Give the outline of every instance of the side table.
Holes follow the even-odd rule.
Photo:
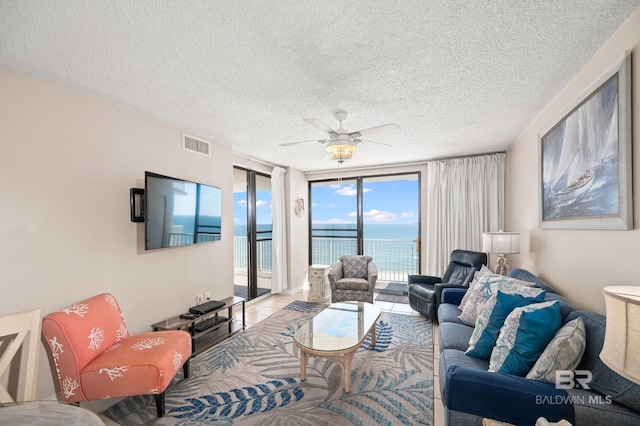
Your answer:
[[[331,290],[328,275],[331,266],[327,265],[314,264],[308,267],[308,277],[310,289],[309,300],[310,302],[321,303],[328,303],[331,299]]]

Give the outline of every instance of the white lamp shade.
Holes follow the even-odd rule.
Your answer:
[[[483,252],[488,253],[516,254],[520,252],[520,234],[515,232],[494,232],[490,233],[483,233]]]
[[[604,345],[599,357],[607,366],[620,375],[640,385],[640,287],[626,286],[612,286],[604,288],[604,292],[606,308],[606,331]]]

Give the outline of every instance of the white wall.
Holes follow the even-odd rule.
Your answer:
[[[233,295],[233,237],[232,156],[230,147],[213,141],[214,156],[208,157],[182,151],[182,130],[133,112],[0,65],[0,262],[0,314],[39,308],[46,314],[87,297],[106,291],[114,294],[119,301],[130,332],[149,331],[152,323],[184,311],[194,304],[197,292],[209,291],[215,300]],[[223,232],[222,241],[194,246],[144,252],[143,225],[129,222],[129,188],[143,187],[145,170],[221,187],[223,199]],[[37,398],[43,398],[53,394],[53,374],[42,351]]]
[[[640,256],[640,112],[640,8],[630,17],[594,56],[591,60],[545,108],[507,152],[506,173],[506,230],[521,232],[521,254],[508,256],[510,265],[527,268],[537,274],[566,296],[575,306],[605,313],[602,288],[609,285],[640,285],[640,279],[634,272]],[[561,113],[594,84],[602,74],[619,62],[628,50],[632,51],[633,140],[634,188],[634,229],[621,231],[591,230],[543,230],[538,228],[538,137],[541,130],[550,123],[554,122]]]
[[[287,200],[288,228],[288,291],[293,292],[301,290],[308,282],[309,250],[309,213],[308,184],[303,173],[296,169],[288,168],[285,176]],[[304,199],[305,212],[300,216],[296,216],[295,211],[296,201],[300,198]]]

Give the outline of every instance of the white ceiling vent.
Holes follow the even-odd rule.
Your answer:
[[[183,149],[189,151],[197,153],[203,155],[210,156],[210,143],[187,135],[183,135]]]

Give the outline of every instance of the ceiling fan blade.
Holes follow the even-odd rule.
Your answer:
[[[304,119],[302,120],[311,125],[324,133],[332,134],[337,134],[337,132],[327,125],[321,121],[317,119]]]
[[[393,145],[386,143],[385,143],[369,140],[361,139],[357,139],[361,142],[372,143],[387,146],[391,147]]]
[[[366,137],[366,138],[392,134],[400,131],[400,127],[394,123],[386,124],[369,128],[350,133],[350,137],[351,136],[355,138]]]
[[[316,143],[320,143],[322,144],[327,142],[329,140],[311,140],[307,141],[300,141],[284,143],[279,144],[279,146],[288,146],[301,144]]]

